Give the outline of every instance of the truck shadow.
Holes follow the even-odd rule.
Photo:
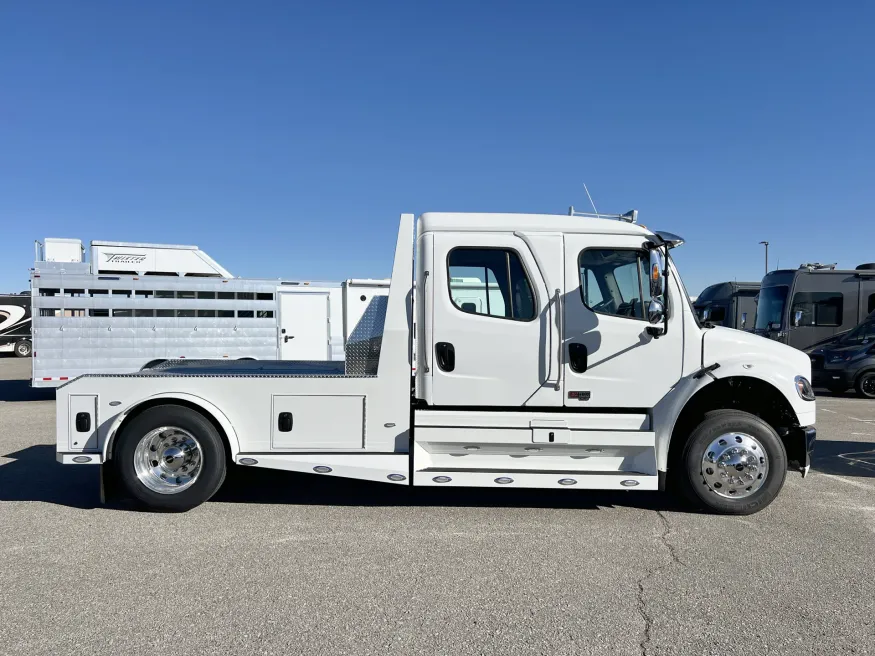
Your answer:
[[[812,454],[812,469],[824,473],[852,477],[875,478],[875,443],[871,442],[841,441],[818,441]]]
[[[91,509],[100,505],[99,490],[99,472],[97,467],[62,465],[55,460],[55,445],[36,445],[2,456],[13,460],[0,466],[0,501],[39,501],[83,509]]]
[[[625,507],[655,510],[689,511],[670,494],[653,492],[528,489],[514,489],[413,487],[273,470],[238,467],[232,467],[224,484],[211,501],[230,503],[247,503],[379,507],[461,507],[575,509],[596,510],[606,507]]]
[[[0,380],[0,401],[14,402],[31,401],[43,401],[55,399],[55,388],[32,388],[28,380],[13,379],[11,380]]]

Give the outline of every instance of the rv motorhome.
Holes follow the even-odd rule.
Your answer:
[[[32,351],[31,322],[31,298],[29,293],[24,292],[20,294],[0,294],[0,352],[11,352],[20,357],[29,357]]]
[[[38,244],[31,282],[33,321],[33,386],[54,387],[86,373],[120,374],[134,372],[174,359],[214,359],[343,361],[345,340],[352,334],[373,297],[388,294],[388,280],[350,280],[340,283],[236,278],[196,246],[92,241],[90,262],[83,261],[84,248],[78,239],[48,239]]]
[[[797,270],[778,270],[770,272],[763,278],[757,303],[755,333],[802,350],[828,342],[855,327],[875,309],[875,264],[862,264],[854,270],[836,270],[835,265],[801,264]]]
[[[709,286],[694,300],[694,307],[701,321],[721,326],[743,330],[753,329],[756,310],[755,298],[760,288],[760,283],[728,281]]]
[[[368,327],[349,337],[342,368],[331,363],[175,361],[138,374],[82,376],[57,389],[57,460],[68,465],[99,464],[105,497],[131,497],[149,509],[183,511],[206,501],[219,489],[229,465],[277,469],[416,486],[636,490],[656,490],[675,485],[695,504],[719,513],[748,514],[766,507],[781,490],[790,462],[807,472],[816,435],[810,360],[804,353],[744,332],[699,324],[668,251],[684,242],[678,236],[635,225],[635,212],[611,217],[434,213],[401,216],[389,294],[373,300],[360,323]]]

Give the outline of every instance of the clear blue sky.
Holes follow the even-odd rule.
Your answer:
[[[754,2],[720,3],[597,2],[414,2],[20,1],[0,5],[0,291],[26,289],[34,239],[50,236],[198,244],[237,276],[327,279],[389,275],[398,214],[431,210],[553,212],[588,206],[581,182],[587,183],[601,212],[639,208],[642,224],[682,234],[688,242],[676,255],[691,294],[720,279],[760,279],[763,267],[762,239],[771,241],[772,262],[830,261],[849,267],[875,259],[875,2]]]

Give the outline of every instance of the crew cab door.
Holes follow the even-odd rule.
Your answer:
[[[431,248],[423,248],[428,274],[423,276],[426,300],[428,357],[425,364],[432,379],[429,403],[439,406],[562,406],[559,332],[555,293],[547,289],[541,269],[525,239],[510,233],[435,232]],[[540,235],[528,242],[538,249],[540,265],[552,268],[554,284],[561,287],[562,237],[557,235]]]
[[[564,355],[565,405],[577,407],[621,408],[652,408],[665,396],[681,376],[683,335],[680,292],[670,278],[668,287],[670,320],[667,334],[656,338],[648,333],[647,308],[649,303],[648,254],[643,237],[618,235],[568,234],[565,238]]]

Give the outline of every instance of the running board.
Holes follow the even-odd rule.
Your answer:
[[[305,473],[311,473],[356,479],[409,485],[408,477],[409,455],[405,453],[397,454],[342,454],[324,453],[312,454],[290,453],[250,454],[240,453],[235,459],[236,464],[244,466],[260,467]]]
[[[494,470],[444,469],[428,468],[414,472],[413,484],[419,486],[498,487],[543,488],[564,488],[614,490],[642,490],[655,491],[659,489],[658,476],[645,475],[635,472],[607,472],[567,471],[534,472],[530,470]]]

